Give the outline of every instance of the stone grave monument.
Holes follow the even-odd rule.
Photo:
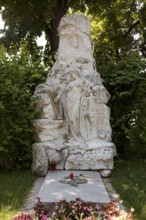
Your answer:
[[[33,172],[40,176],[45,176],[50,168],[51,164],[55,164],[56,168],[62,170],[96,170],[100,171],[102,176],[108,176],[113,168],[113,158],[116,153],[115,146],[111,139],[110,114],[110,110],[107,105],[110,95],[104,86],[100,74],[96,71],[95,62],[93,56],[93,43],[90,36],[90,27],[89,18],[81,14],[73,14],[62,17],[58,30],[60,40],[58,50],[56,54],[56,61],[48,75],[46,82],[37,86],[33,96],[38,98],[36,109],[37,115],[37,119],[34,120],[33,124],[35,132],[35,142],[33,145],[33,161],[32,168]]]

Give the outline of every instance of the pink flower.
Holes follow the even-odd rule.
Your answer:
[[[14,220],[18,220],[18,216],[16,216],[12,219]]]
[[[87,217],[83,220],[93,220],[91,216]]]
[[[31,218],[29,214],[25,213],[21,212],[23,213],[18,213],[18,214],[14,216],[12,220],[31,220]]]
[[[42,218],[42,220],[47,220],[47,216],[45,215],[43,215]]]

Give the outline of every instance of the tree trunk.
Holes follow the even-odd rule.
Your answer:
[[[45,32],[48,37],[50,41],[51,49],[52,54],[54,55],[56,52],[58,48],[59,44],[58,27],[61,19],[66,13],[69,6],[68,1],[66,0],[58,0],[56,5],[53,10],[54,17],[50,22],[50,24],[46,25],[46,30]]]

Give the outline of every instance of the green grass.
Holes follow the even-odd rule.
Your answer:
[[[5,220],[10,220],[15,213],[18,212],[23,205],[28,194],[34,182],[35,178],[30,171],[24,171],[20,170],[22,171],[18,171],[11,173],[0,173],[0,219]]]
[[[138,220],[146,220],[146,159],[141,158],[137,158],[129,155],[130,156],[122,160],[117,160],[115,163],[115,167],[112,174],[111,180],[112,184],[115,189],[120,195],[120,199],[123,200],[123,204],[128,208],[130,209],[132,206],[135,210],[135,219]]]

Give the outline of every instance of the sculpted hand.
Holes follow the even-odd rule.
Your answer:
[[[59,98],[58,96],[54,98],[54,102],[56,102],[60,99]]]

